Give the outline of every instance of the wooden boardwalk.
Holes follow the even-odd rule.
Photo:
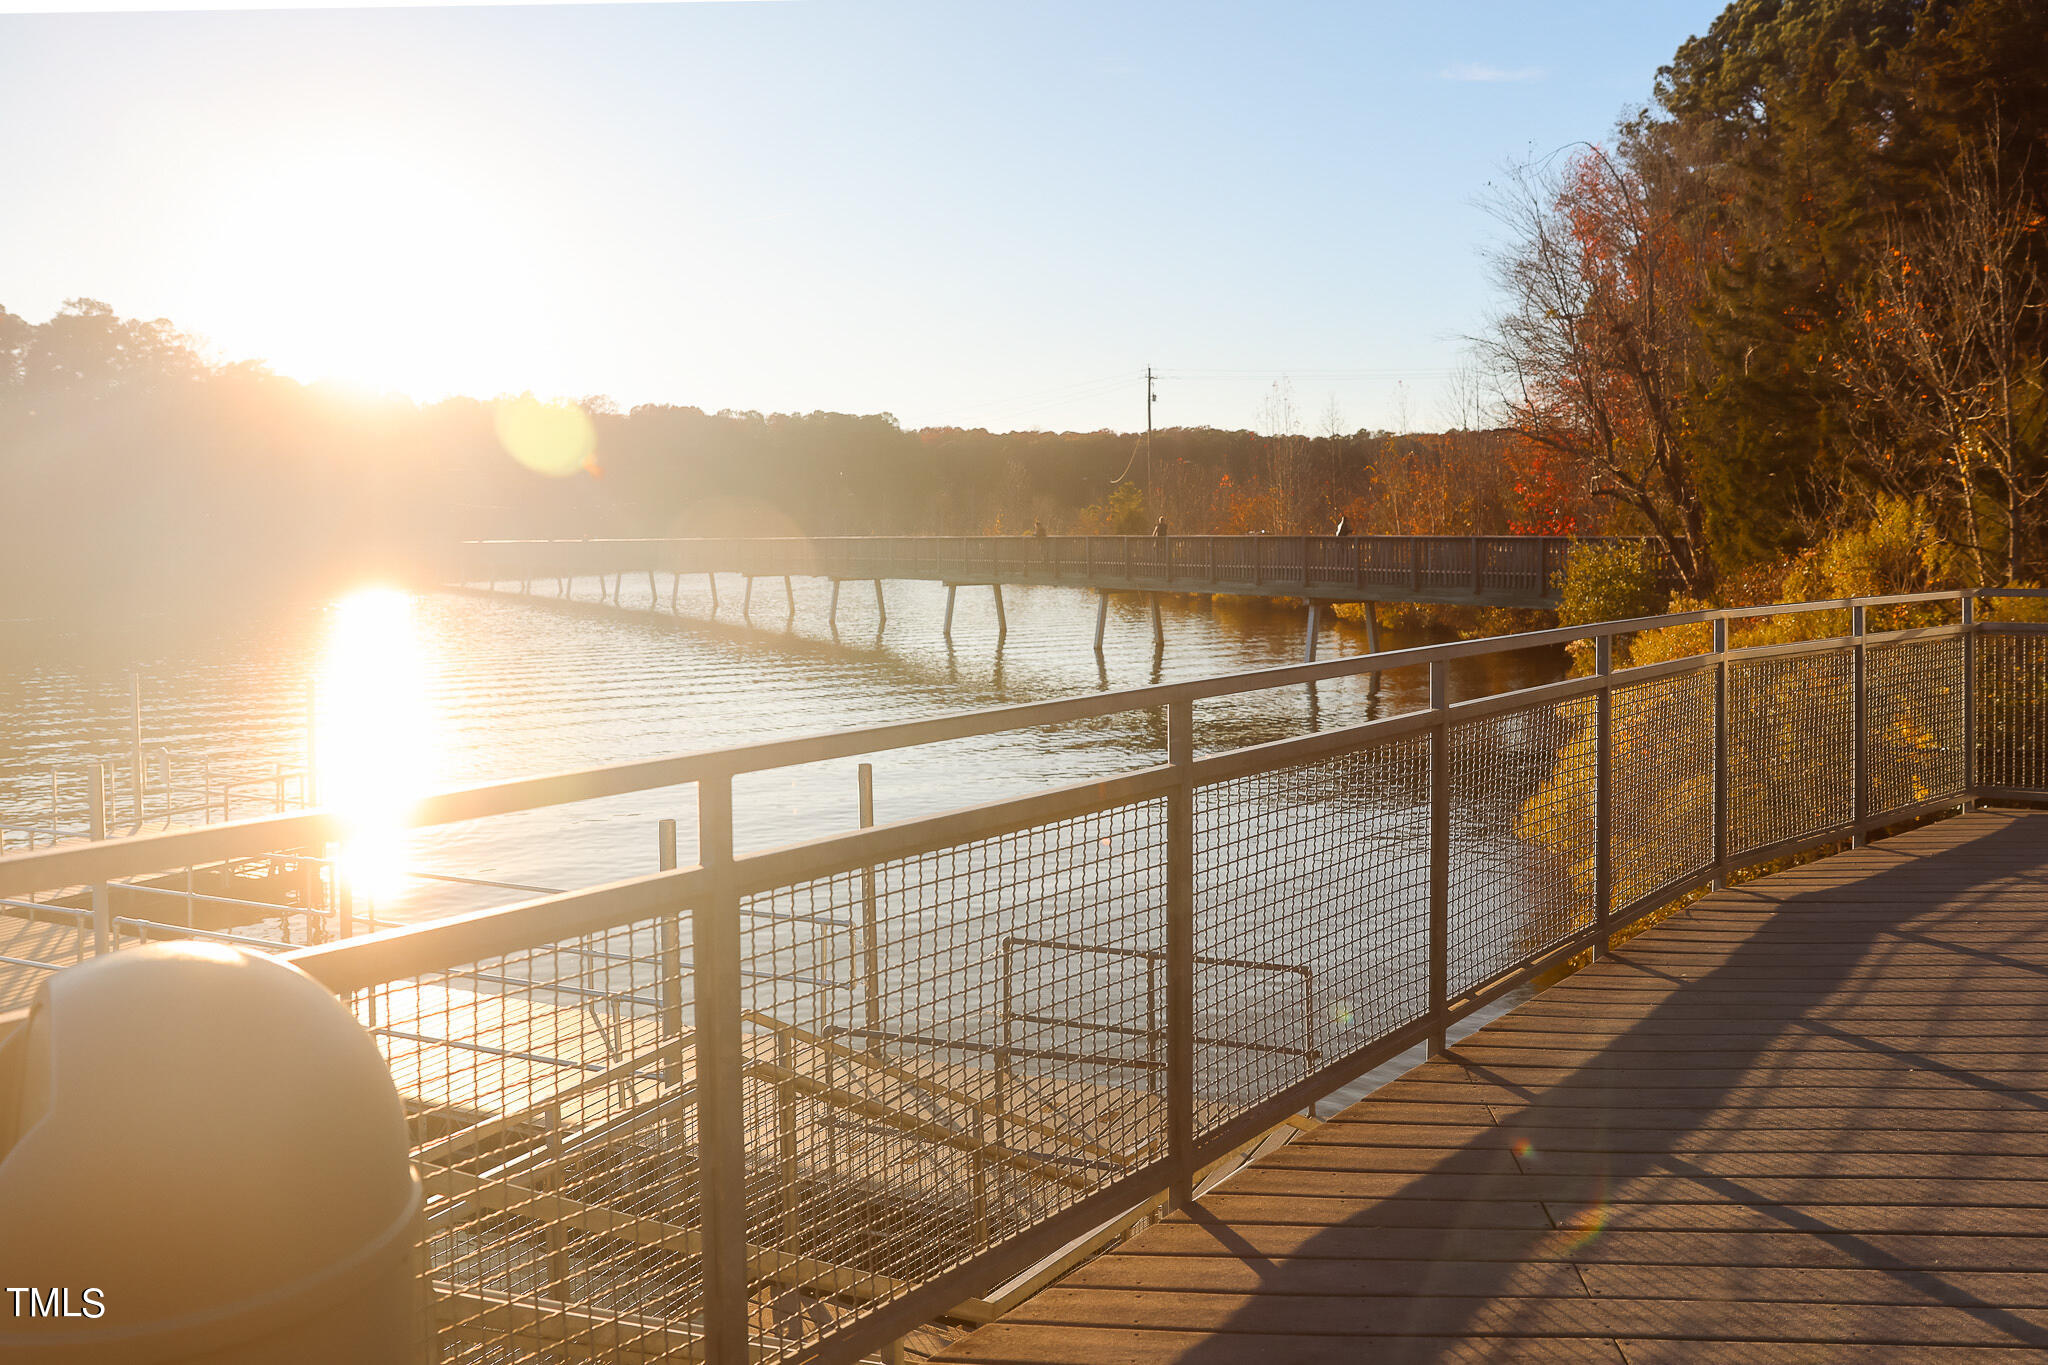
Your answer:
[[[1450,1361],[1758,1362],[2037,1361],[2048,1342],[2048,816],[1980,811],[1712,895],[1461,1042],[1448,1057],[1421,1067],[955,1346],[940,1359],[988,1365]]]

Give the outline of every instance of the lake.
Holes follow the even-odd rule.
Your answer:
[[[103,637],[14,627],[0,664],[0,821],[46,823],[55,764],[61,814],[78,824],[85,787],[80,761],[97,755],[127,765],[133,687],[140,687],[144,744],[175,750],[174,788],[199,764],[258,777],[233,809],[238,817],[272,808],[272,767],[302,768],[312,731],[320,793],[331,802],[390,805],[431,787],[557,771],[943,713],[1293,663],[1301,657],[1303,610],[1245,598],[1164,597],[1165,650],[1156,652],[1143,598],[1113,599],[1103,656],[1093,652],[1095,596],[1077,588],[1007,589],[1008,634],[1000,649],[989,590],[960,589],[950,646],[944,636],[945,590],[939,583],[890,582],[884,627],[868,584],[843,586],[836,632],[829,622],[830,583],[796,579],[792,610],[780,580],[757,580],[749,620],[741,616],[741,579],[725,577],[715,613],[706,580],[683,581],[673,617],[662,580],[656,613],[598,604],[599,580],[574,580],[568,599],[461,592],[367,592],[318,608],[201,627],[141,626]],[[656,821],[678,818],[684,863],[693,859],[694,792],[680,787],[407,834],[382,856],[414,870],[547,887],[575,887],[632,875],[656,866]],[[1162,761],[1164,734],[1156,716],[1137,715],[879,754],[874,777],[878,820],[926,814]],[[1412,669],[1388,674],[1377,696],[1364,676],[1198,705],[1197,750],[1209,752],[1400,713],[1426,705],[1426,677]],[[743,776],[735,786],[735,838],[743,853],[856,825],[856,763],[847,760]],[[1528,686],[1563,676],[1561,649],[1514,652],[1453,666],[1452,699]],[[416,919],[515,898],[500,890],[386,877],[378,909],[385,918]],[[1364,653],[1363,627],[1325,618],[1320,657]],[[626,579],[628,608],[650,603],[648,582]],[[1389,649],[1425,638],[1388,629]]]

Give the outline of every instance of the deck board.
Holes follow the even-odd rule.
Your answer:
[[[1977,811],[1712,895],[1427,1062],[959,1343],[939,1359],[981,1365],[1372,1361],[2020,1361],[2048,1345],[2048,815]]]

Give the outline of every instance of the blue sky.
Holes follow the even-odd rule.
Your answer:
[[[1482,201],[1507,163],[1605,134],[1650,95],[1656,68],[1719,12],[1720,3],[1159,4],[761,3],[0,16],[0,306],[39,322],[72,295],[101,298],[125,315],[169,316],[227,359],[264,358],[283,374],[427,396],[519,392],[772,410],[892,411],[907,425],[1129,429],[1144,423],[1142,369],[1159,366],[1161,423],[1254,426],[1274,378],[1286,374],[1310,430],[1334,400],[1345,428],[1444,426],[1448,377],[1493,305],[1483,252],[1497,234]]]

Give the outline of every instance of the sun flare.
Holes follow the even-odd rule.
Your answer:
[[[341,857],[342,873],[355,893],[387,904],[402,891],[408,851],[406,817],[432,775],[432,737],[426,689],[427,661],[414,617],[414,598],[400,590],[377,588],[357,591],[335,604],[319,677],[316,706],[319,786],[326,803],[343,814],[348,830]]]

